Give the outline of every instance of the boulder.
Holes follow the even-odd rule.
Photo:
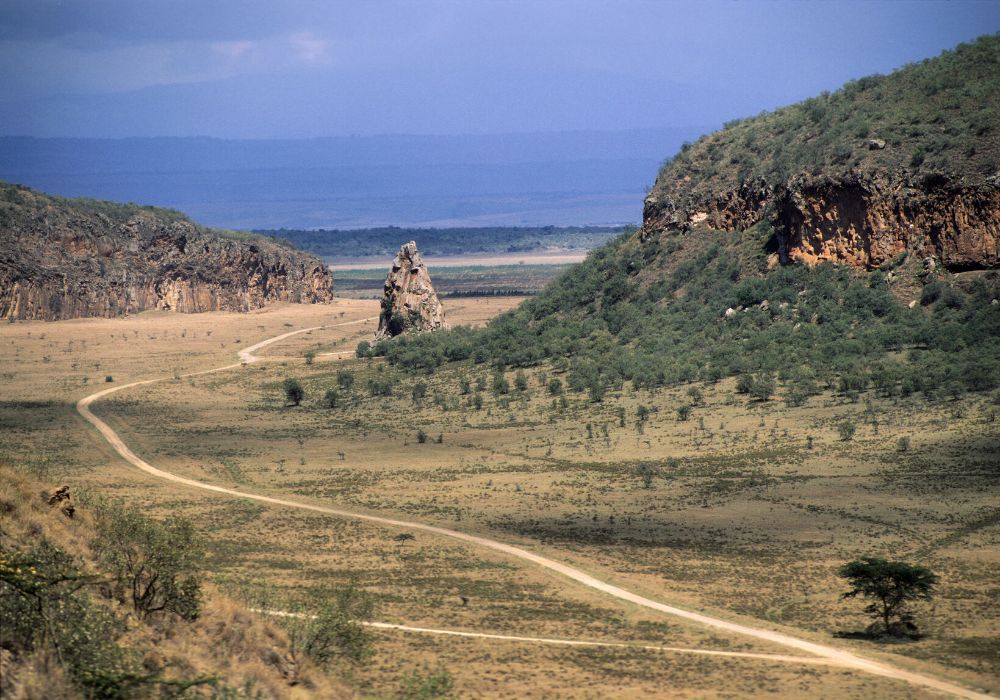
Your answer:
[[[395,257],[385,282],[379,324],[375,337],[377,341],[410,332],[425,332],[448,328],[443,307],[433,286],[427,268],[413,240],[402,246]]]

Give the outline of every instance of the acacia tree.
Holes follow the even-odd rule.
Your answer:
[[[865,608],[866,612],[880,622],[885,633],[891,633],[898,628],[894,623],[905,625],[913,623],[908,607],[910,603],[917,600],[928,600],[932,598],[938,577],[927,568],[906,563],[871,557],[866,557],[844,564],[837,573],[851,583],[851,590],[843,594],[843,598],[853,598],[860,595],[871,601]]]

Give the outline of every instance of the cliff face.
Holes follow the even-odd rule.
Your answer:
[[[319,259],[258,237],[229,237],[203,229],[177,213],[165,210],[54,198],[23,188],[4,185],[0,191],[0,316],[8,318],[54,320],[94,316],[109,317],[151,309],[191,312],[218,310],[247,311],[278,301],[321,303],[332,299],[332,283],[329,271]]]
[[[414,240],[402,246],[395,257],[385,282],[379,325],[375,335],[376,341],[395,336],[407,332],[421,332],[448,328],[443,308],[431,282],[429,274]]]
[[[995,178],[976,184],[956,182],[945,176],[891,179],[886,177],[851,173],[835,178],[802,176],[773,187],[760,180],[743,183],[738,189],[695,200],[687,199],[685,209],[679,208],[671,198],[653,193],[645,201],[643,229],[646,235],[658,230],[688,230],[702,227],[720,230],[744,230],[765,219],[774,227],[781,263],[796,261],[811,264],[828,261],[869,268],[881,266],[904,252],[937,258],[947,269],[955,270],[1000,267],[1000,189]]]

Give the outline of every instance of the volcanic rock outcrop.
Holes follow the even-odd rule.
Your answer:
[[[762,181],[744,183],[740,188],[678,205],[673,198],[654,193],[645,201],[643,230],[648,234],[660,230],[687,230],[701,227],[719,230],[745,230],[761,221],[768,221],[774,228],[779,256],[783,263],[794,261],[810,264],[829,261],[869,268],[879,267],[905,252],[938,259],[947,268],[953,271],[1000,267],[1000,189],[995,178],[974,184],[956,182],[946,176],[912,178],[853,173],[835,177],[800,177],[772,186]]]
[[[176,211],[87,200],[70,200],[48,196],[23,187],[0,184],[0,318],[54,320],[95,316],[110,317],[152,309],[191,312],[220,310],[245,312],[278,301],[320,303],[332,300],[332,281],[328,268],[317,258],[259,236],[215,231],[200,227]]]
[[[414,241],[410,241],[402,246],[395,257],[385,282],[379,325],[375,335],[376,341],[410,332],[422,332],[448,328],[443,308],[431,282],[430,276]]]

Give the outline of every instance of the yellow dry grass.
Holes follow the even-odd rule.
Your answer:
[[[375,324],[338,325],[378,315],[374,302],[340,300],[326,307],[284,306],[249,315],[142,315],[131,319],[15,324],[0,328],[0,358],[5,369],[0,455],[23,469],[145,502],[153,512],[190,514],[210,539],[212,572],[223,588],[262,584],[294,596],[354,580],[379,599],[379,619],[413,625],[584,639],[635,640],[677,646],[786,652],[777,647],[711,632],[611,600],[520,562],[428,534],[400,542],[392,529],[209,496],[157,481],[124,465],[74,413],[71,402],[102,387],[106,373],[116,382],[176,374],[231,363],[238,348],[295,328],[331,325],[265,348],[262,364],[123,391],[95,407],[137,452],[162,469],[220,484],[484,533],[566,561],[650,597],[780,629],[993,690],[1000,690],[997,589],[1000,531],[995,485],[1000,438],[987,396],[931,405],[917,400],[885,401],[872,396],[853,404],[828,394],[795,409],[776,402],[750,404],[727,382],[701,388],[704,398],[687,421],[677,421],[676,407],[690,401],[685,387],[655,393],[613,392],[599,405],[570,392],[564,407],[543,388],[553,369],[528,371],[528,392],[493,397],[487,367],[466,365],[429,376],[403,375],[381,361],[340,360],[329,355],[370,337]],[[524,643],[431,637],[380,630],[376,660],[354,676],[365,693],[390,694],[405,673],[440,660],[453,672],[462,697],[721,697],[725,696],[916,697],[919,689],[831,669],[738,659],[721,660],[628,650],[554,648]],[[941,594],[920,618],[928,639],[890,647],[831,635],[864,627],[858,603],[839,601],[838,564],[865,553],[921,561],[942,575]],[[461,299],[446,308],[451,323],[481,322],[510,305],[509,299]],[[324,408],[321,398],[345,368],[356,377],[339,408]],[[287,377],[300,378],[307,391],[302,407],[285,407],[280,384]],[[461,376],[486,379],[481,411],[460,390]],[[396,379],[393,396],[369,396],[367,380]],[[853,441],[840,441],[837,426],[848,419],[859,426]],[[643,461],[657,471],[650,489],[645,488],[637,471]],[[426,397],[414,402],[412,387],[426,382]],[[651,408],[650,420],[637,425],[638,406]],[[909,452],[896,450],[899,437],[911,438]],[[309,350],[319,353],[311,366],[302,357]]]

